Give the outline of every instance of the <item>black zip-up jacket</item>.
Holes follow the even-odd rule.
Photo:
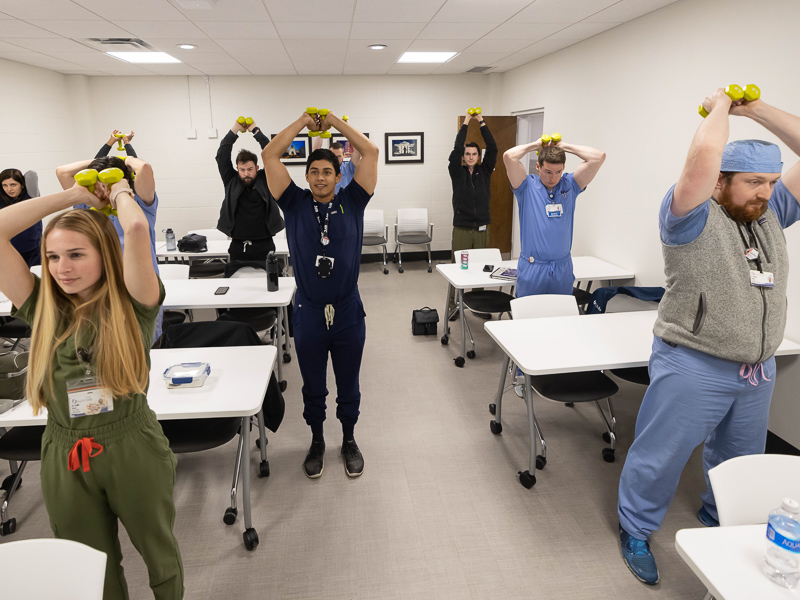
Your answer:
[[[490,192],[491,176],[495,168],[498,154],[498,147],[487,125],[479,127],[487,149],[482,162],[474,167],[471,176],[468,167],[461,164],[464,152],[468,126],[463,124],[456,137],[454,147],[449,157],[449,164],[448,168],[452,183],[453,191],[452,202],[454,214],[453,221],[453,227],[477,228],[490,223]]]
[[[238,200],[244,189],[244,185],[231,161],[232,148],[237,139],[237,134],[229,130],[221,142],[216,157],[218,167],[225,189],[225,197],[222,204],[217,229],[231,237],[235,224],[235,215]],[[264,170],[259,168],[253,185],[255,189],[267,205],[265,228],[265,234],[271,237],[284,229],[284,223],[277,204],[269,191]],[[270,142],[259,128],[255,128],[253,132],[262,149]]]

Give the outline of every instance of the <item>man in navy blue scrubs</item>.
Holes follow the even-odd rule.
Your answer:
[[[323,426],[326,416],[326,378],[328,352],[331,356],[337,387],[337,417],[342,424],[343,442],[341,451],[347,476],[356,478],[363,473],[364,459],[354,439],[354,428],[358,419],[360,402],[359,374],[365,340],[365,314],[357,286],[362,246],[364,209],[375,191],[379,149],[369,139],[330,112],[321,123],[319,117],[303,113],[301,117],[276,136],[261,153],[270,191],[284,213],[287,235],[297,286],[292,324],[297,354],[303,382],[304,417],[312,432],[312,442],[303,466],[306,476],[315,480],[322,474],[325,448]],[[301,189],[293,181],[280,159],[295,137],[306,127],[311,131],[326,130],[332,127],[342,133],[361,155],[352,182],[338,193],[334,191],[341,178],[339,160],[329,149],[314,150],[307,160],[305,177],[311,189]]]

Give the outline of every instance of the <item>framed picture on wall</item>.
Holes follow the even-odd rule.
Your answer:
[[[349,141],[343,135],[339,134],[333,134],[330,140],[332,144],[336,142],[341,143],[344,147],[344,161],[348,161],[350,160],[355,149]],[[368,138],[369,138],[369,133],[365,132],[361,132]]]
[[[424,132],[414,132],[412,133],[385,133],[385,164],[404,163],[424,163]]]
[[[306,135],[301,135],[296,137],[295,137],[291,144],[284,153],[281,158],[281,162],[284,164],[305,164],[310,152],[310,138]],[[277,134],[272,134],[272,140],[274,140]]]

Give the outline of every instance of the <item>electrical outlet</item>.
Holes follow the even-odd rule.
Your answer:
[[[208,138],[211,139],[215,139],[218,137],[218,133],[216,128],[210,128],[212,129],[208,129],[207,134]]]

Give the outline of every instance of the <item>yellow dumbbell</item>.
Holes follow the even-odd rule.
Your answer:
[[[324,131],[319,134],[321,138],[327,139],[332,137],[332,135],[330,131]]]
[[[307,107],[306,111],[309,115],[313,115],[317,114],[318,110],[317,107]]]
[[[311,137],[315,137],[320,136],[320,132],[315,130],[309,130],[308,132],[308,136]]]
[[[124,147],[122,143],[122,139],[124,138],[124,134],[114,134],[114,135],[117,139],[118,145],[117,150],[120,151],[124,151]]]
[[[760,89],[755,84],[748,84],[744,90],[738,85],[732,84],[725,87],[725,94],[734,102],[744,99],[744,100],[749,102],[759,99],[761,94]],[[709,114],[701,104],[697,112],[704,118]]]
[[[247,119],[243,116],[239,116],[237,119],[237,121],[240,125],[245,126],[246,120]]]
[[[541,143],[543,147],[550,143],[552,141],[552,137],[549,135],[545,134],[541,136]]]
[[[80,185],[86,187],[89,191],[93,193],[95,188],[95,184],[99,181],[110,186],[115,183],[123,179],[124,175],[123,170],[113,167],[98,172],[94,169],[86,169],[79,172],[74,176],[75,181]],[[108,205],[100,209],[91,208],[94,210],[98,210],[107,216],[112,215],[117,216],[117,211]]]
[[[349,121],[349,117],[348,115],[344,115],[343,114],[342,119],[344,122],[348,122]]]
[[[481,114],[481,107],[475,107],[473,108],[469,108],[467,112],[469,113],[467,114],[473,115],[473,116]]]
[[[562,137],[560,133],[554,133],[550,135],[551,141],[553,144],[557,144],[561,141]]]
[[[94,169],[84,169],[74,175],[74,180],[80,185],[87,188],[90,192],[94,193],[94,187],[98,179],[98,172]]]

